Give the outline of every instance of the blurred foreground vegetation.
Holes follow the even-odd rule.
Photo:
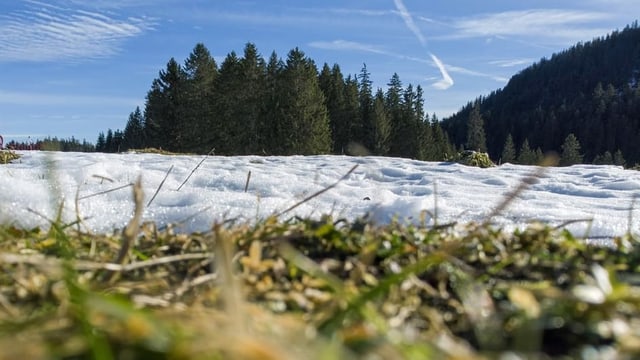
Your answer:
[[[50,229],[21,229],[10,225],[0,226],[0,358],[200,359],[345,359],[354,358],[415,359],[634,358],[640,354],[640,254],[634,237],[615,238],[608,247],[592,246],[566,232],[535,224],[524,230],[507,233],[486,224],[421,226],[396,223],[378,227],[361,220],[352,222],[328,217],[321,220],[297,219],[282,222],[272,218],[255,225],[226,223],[216,225],[208,233],[176,234],[172,228],[159,229],[155,224],[132,224],[123,231],[106,236],[81,232],[81,224],[53,223]]]

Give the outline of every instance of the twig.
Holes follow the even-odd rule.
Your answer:
[[[276,218],[294,209],[316,197],[324,193],[333,188],[346,179],[350,174],[354,172],[359,165],[356,164],[344,175],[336,182],[313,194],[307,197],[301,201],[293,205],[280,213],[276,214]]]
[[[181,189],[186,183],[194,173],[208,157],[214,153],[215,149],[216,148],[212,148],[210,152],[201,160],[191,172],[183,182],[177,189],[176,191],[180,191]]]
[[[159,185],[154,194],[151,198],[147,204],[147,207],[149,207],[163,186],[165,182],[168,177],[174,166],[172,165],[166,173],[165,176]]]

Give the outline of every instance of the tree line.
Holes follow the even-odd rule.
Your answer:
[[[419,86],[403,85],[397,73],[392,75],[386,89],[373,88],[370,74],[365,64],[358,74],[344,76],[338,63],[331,66],[325,63],[321,69],[298,48],[291,49],[283,61],[274,51],[266,61],[251,42],[245,45],[242,57],[232,52],[218,65],[204,44],[198,43],[182,65],[172,57],[154,80],[147,94],[144,109],[137,108],[130,114],[124,130],[108,130],[99,134],[96,145],[96,151],[115,152],[151,147],[177,152],[208,154],[213,148],[216,155],[244,155],[248,154],[271,155],[348,154],[353,153],[405,157],[423,160],[442,160],[456,152],[435,115],[429,117],[426,112],[423,89]]]

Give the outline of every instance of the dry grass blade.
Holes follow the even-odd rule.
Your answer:
[[[108,193],[120,190],[125,188],[130,187],[134,185],[133,183],[129,183],[129,184],[124,185],[111,189],[107,190],[97,193],[84,196],[78,198],[78,200],[82,200],[97,196],[103,195]]]
[[[176,191],[180,191],[181,189],[195,172],[209,156],[213,154],[215,150],[215,148],[212,148],[210,152],[204,157],[202,159],[191,172],[187,177],[176,190]]]
[[[126,272],[154,266],[164,265],[175,262],[208,259],[214,255],[210,253],[196,253],[194,254],[184,254],[169,256],[165,256],[160,258],[127,264],[91,262],[87,261],[77,261],[74,267],[77,270],[81,271],[104,270],[116,272]]]
[[[144,208],[143,204],[144,198],[144,194],[142,188],[142,181],[140,176],[133,187],[133,195],[135,204],[134,215],[123,232],[122,243],[118,254],[115,263],[122,264],[126,261],[127,254],[129,253],[130,248],[139,232],[143,210]],[[117,279],[117,273],[114,273],[109,281],[111,282]]]
[[[148,208],[156,197],[163,186],[170,173],[174,167],[173,164],[166,173],[163,179],[156,190],[154,194],[151,198],[147,204],[147,206]]]
[[[249,171],[247,175],[246,184],[245,182],[244,192],[246,193],[248,190],[249,185],[251,176],[251,171]]]
[[[341,182],[348,178],[349,175],[355,171],[359,164],[356,164],[344,175],[336,182],[311,195],[307,197],[301,201],[293,205],[280,213],[276,214],[276,218],[300,206],[314,198],[328,191],[336,186]]]
[[[537,168],[524,178],[521,181],[515,189],[507,194],[502,201],[487,217],[484,222],[485,226],[489,224],[493,218],[497,216],[503,212],[515,199],[532,185],[536,183],[538,179],[542,177],[546,171],[547,167],[557,164],[558,160],[557,156],[547,156],[542,162],[538,168]]]

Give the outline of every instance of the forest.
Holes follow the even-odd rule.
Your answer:
[[[543,59],[512,77],[506,86],[468,104],[455,115],[442,121],[442,127],[449,135],[452,142],[458,146],[467,146],[472,116],[481,118],[486,139],[486,148],[492,159],[505,161],[504,154],[512,154],[513,149],[520,149],[526,158],[532,153],[561,152],[568,137],[580,146],[583,163],[633,165],[640,162],[640,148],[637,144],[640,136],[640,91],[638,84],[640,77],[640,32],[637,22],[623,29],[585,43],[580,43],[547,59]]]
[[[370,74],[364,64],[359,74],[345,76],[337,64],[330,66],[326,63],[320,68],[298,48],[292,49],[283,61],[274,51],[266,62],[253,43],[247,43],[241,57],[234,52],[229,53],[219,66],[204,44],[198,43],[183,64],[172,58],[154,80],[147,94],[144,109],[136,108],[130,115],[124,130],[108,130],[99,134],[96,146],[96,151],[115,152],[150,147],[176,152],[225,155],[363,154],[405,157],[423,160],[441,160],[455,152],[435,115],[430,117],[425,113],[423,89],[419,86],[403,85],[398,75],[393,73],[386,89],[373,89]]]

